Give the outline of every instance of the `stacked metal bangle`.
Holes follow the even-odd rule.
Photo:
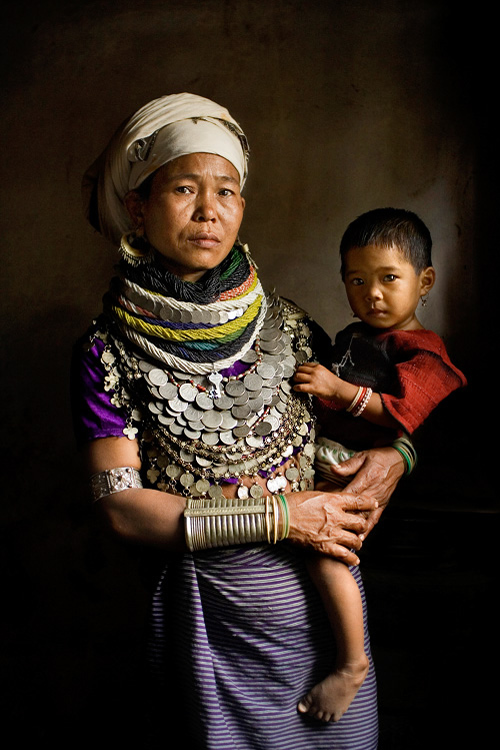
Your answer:
[[[416,466],[417,460],[417,454],[412,442],[408,437],[403,436],[398,438],[392,443],[392,447],[396,449],[400,454],[402,456],[405,463],[405,474],[410,474]]]
[[[187,498],[184,514],[186,543],[190,551],[195,551],[243,544],[267,542],[271,544],[287,538],[289,531],[289,521],[288,506],[284,495],[273,495],[257,501],[252,498],[242,499],[238,498],[230,499],[224,497],[216,498]]]

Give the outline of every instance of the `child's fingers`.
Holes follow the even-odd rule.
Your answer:
[[[313,393],[311,394],[316,395],[315,389],[311,383],[307,382],[308,383],[303,383],[295,384],[292,389],[298,392],[309,393]]]
[[[296,372],[306,372],[311,373],[318,367],[319,367],[318,363],[306,363],[299,365],[296,370]]]
[[[311,379],[311,373],[301,371],[297,371],[294,376],[294,380],[297,382],[309,382]]]

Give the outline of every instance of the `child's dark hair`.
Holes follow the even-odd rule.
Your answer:
[[[396,247],[413,266],[417,274],[432,264],[431,256],[432,242],[430,232],[422,220],[414,213],[408,210],[391,208],[378,208],[365,213],[356,218],[347,228],[340,243],[341,268],[341,277],[345,279],[345,258],[348,251],[353,248],[361,248],[370,245],[389,247]]]

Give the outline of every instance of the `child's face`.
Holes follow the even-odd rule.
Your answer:
[[[430,267],[418,274],[397,248],[370,245],[362,248],[353,248],[348,251],[345,260],[345,283],[348,299],[353,312],[364,322],[374,328],[408,330],[422,327],[416,317],[415,312],[420,298],[429,291],[434,282],[434,269]]]

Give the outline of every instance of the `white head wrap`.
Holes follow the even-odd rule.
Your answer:
[[[137,189],[145,179],[166,163],[180,156],[198,152],[216,154],[229,160],[239,173],[241,189],[246,179],[249,150],[246,138],[242,130],[226,109],[208,99],[188,93],[183,93],[161,97],[148,103],[139,110],[119,128],[104,151],[84,175],[83,188],[87,217],[105,237],[118,244],[122,235],[131,230],[131,221],[123,203],[124,196],[131,190]]]

